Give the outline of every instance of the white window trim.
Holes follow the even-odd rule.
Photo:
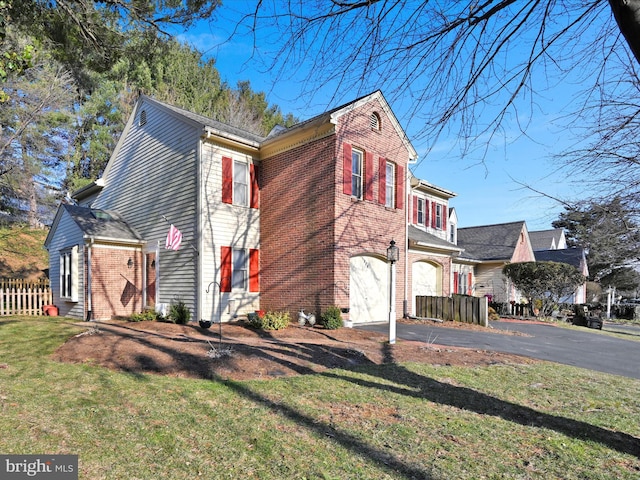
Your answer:
[[[396,171],[395,164],[391,162],[386,162],[385,167],[385,206],[389,208],[395,208],[395,197]],[[388,174],[391,173],[391,175]]]
[[[425,210],[426,200],[422,198],[418,198],[417,201],[417,224],[420,225],[425,225]]]
[[[233,160],[232,169],[232,179],[233,183],[232,196],[232,204],[238,206],[249,206],[251,191],[250,193],[249,168],[249,164],[239,160]],[[244,202],[238,201],[238,188],[239,184],[244,186],[245,195]],[[241,167],[244,171],[243,179],[238,179],[244,181],[238,181],[236,176],[238,167]]]
[[[60,251],[59,292],[61,300],[75,302],[79,301],[78,294],[79,272],[78,249],[78,245]]]
[[[363,200],[364,188],[363,182],[364,170],[365,167],[364,162],[364,152],[358,149],[352,148],[352,169],[351,173],[352,183],[352,197],[353,197],[359,200]],[[359,163],[359,173],[355,173],[355,165]]]
[[[241,291],[245,292],[249,290],[249,284],[248,280],[249,272],[249,255],[247,249],[237,248],[232,248],[231,283],[232,291]],[[244,266],[241,270],[236,268],[236,252],[241,252],[244,257]],[[236,281],[236,273],[239,271],[244,272],[242,282],[242,286],[237,286]]]

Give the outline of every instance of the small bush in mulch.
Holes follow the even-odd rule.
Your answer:
[[[261,316],[257,315],[253,315],[249,317],[249,322],[252,327],[264,330],[279,330],[287,328],[290,323],[290,315],[288,312],[270,311]]]
[[[178,302],[170,306],[169,315],[170,319],[177,324],[186,325],[189,321],[191,317],[191,313],[189,309],[186,304],[182,301],[178,301]]]
[[[335,306],[330,306],[321,316],[321,322],[323,326],[327,329],[334,330],[342,327],[342,320],[341,311],[339,307]]]

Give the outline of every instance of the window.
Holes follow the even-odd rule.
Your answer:
[[[436,204],[435,211],[435,228],[440,229],[442,229],[443,225],[442,218],[442,205],[438,204]]]
[[[248,262],[246,249],[233,249],[232,280],[232,289],[246,290],[247,286],[247,266]]]
[[[248,193],[249,189],[248,178],[248,164],[243,162],[234,161],[233,168],[233,205],[248,206]]]
[[[467,282],[467,275],[463,272],[459,272],[461,273],[458,273],[459,278],[458,285],[458,292],[456,293],[463,294],[467,294],[468,287]]]
[[[425,223],[425,200],[421,198],[417,198],[417,224],[422,225],[426,224]]]
[[[257,176],[257,168],[254,164],[236,160],[235,161],[228,157],[222,157],[222,199],[223,203],[231,204],[241,206],[249,206],[252,208],[259,208],[259,188]]]
[[[351,164],[351,194],[354,198],[362,199],[362,195],[363,165],[363,154],[361,151],[353,149],[352,151]]]
[[[220,271],[220,288],[222,292],[230,292],[233,290],[239,290],[253,292],[260,292],[259,268],[259,249],[238,249],[227,246],[221,246]]]
[[[450,242],[455,244],[456,242],[456,229],[455,224],[451,223],[450,226]]]
[[[393,163],[387,162],[385,168],[385,189],[386,187],[385,196],[385,206],[390,208],[394,208],[395,192],[394,188],[395,184],[395,167]]]
[[[60,251],[60,288],[59,292],[61,298],[70,301],[78,301],[78,246],[74,246],[71,248]]]
[[[144,126],[147,122],[147,114],[146,110],[142,110],[139,117],[139,125],[140,127]]]

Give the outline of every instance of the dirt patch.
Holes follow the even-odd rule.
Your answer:
[[[389,346],[386,335],[349,328],[333,330],[294,326],[283,330],[266,332],[253,329],[243,323],[217,324],[208,329],[202,329],[196,324],[184,325],[156,322],[111,322],[79,323],[86,331],[70,339],[55,352],[54,359],[65,362],[98,364],[112,369],[139,374],[148,373],[191,378],[242,380],[251,379],[263,379],[320,372],[332,368],[350,368],[361,365],[411,361],[439,365],[456,365],[475,366],[495,364],[536,363],[532,359],[514,355],[478,350],[435,345],[431,343],[400,340]]]

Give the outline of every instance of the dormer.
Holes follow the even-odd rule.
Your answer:
[[[455,197],[455,193],[412,176],[411,179],[411,192],[409,202],[409,214],[408,218],[409,224],[413,225],[431,234],[455,244],[457,239],[457,217],[454,211],[453,222],[449,206],[449,199]]]

